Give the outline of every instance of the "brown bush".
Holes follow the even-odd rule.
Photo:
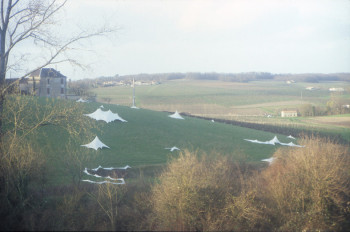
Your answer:
[[[273,226],[279,230],[337,230],[346,229],[346,222],[350,212],[346,212],[346,207],[349,203],[350,177],[349,167],[350,167],[349,151],[346,147],[335,144],[328,140],[312,137],[305,137],[299,142],[306,146],[303,148],[286,148],[280,149],[275,153],[276,161],[262,173],[261,187],[264,200],[268,206],[266,211],[269,215]]]
[[[159,179],[159,183],[153,187],[151,199],[153,210],[150,229],[157,230],[208,230],[212,231],[273,230],[291,231],[312,230],[349,230],[350,200],[350,160],[348,148],[334,143],[328,140],[315,137],[305,137],[298,142],[306,146],[302,148],[280,148],[273,156],[277,159],[269,167],[253,175],[248,171],[242,171],[241,165],[234,164],[225,157],[202,155],[200,159],[197,154],[186,151],[180,154],[179,158],[172,161]]]
[[[178,159],[173,160],[165,171],[160,177],[160,182],[153,187],[151,200],[153,204],[153,230],[178,230],[182,231],[195,230],[217,230],[223,228],[223,221],[219,219],[226,210],[230,211],[228,204],[229,200],[240,194],[243,188],[239,167],[229,160],[229,158],[224,156],[209,156],[202,154],[199,159],[197,152],[186,151],[181,153]],[[245,206],[235,205],[242,210]]]
[[[43,181],[45,160],[40,152],[37,152],[30,142],[26,140],[19,140],[16,134],[8,134],[8,136],[1,141],[0,146],[0,204],[1,202],[0,213],[1,217],[0,222],[2,225],[4,230],[11,230],[15,227],[16,228],[23,229],[22,225],[24,211],[28,206],[34,208],[35,202],[33,194],[34,194],[29,185],[35,183],[39,186]]]

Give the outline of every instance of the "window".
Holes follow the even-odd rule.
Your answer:
[[[47,93],[49,96],[50,92],[50,88],[47,88]]]
[[[64,94],[64,88],[61,88],[61,94]]]
[[[50,79],[47,79],[47,84],[50,84]]]
[[[64,80],[65,79],[61,78],[61,84],[64,84]]]

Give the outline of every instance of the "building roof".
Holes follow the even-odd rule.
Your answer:
[[[9,85],[17,81],[20,83],[25,83],[28,81],[24,78],[20,78],[22,79],[16,78],[11,78],[9,79],[5,79],[5,84],[8,85]]]
[[[8,85],[14,83],[16,81],[18,81],[18,78],[9,78],[11,79],[6,78],[5,80],[5,84]]]
[[[30,76],[34,76],[47,77],[66,77],[63,75],[58,71],[52,68],[41,68],[43,69],[39,69],[33,72],[32,72]]]

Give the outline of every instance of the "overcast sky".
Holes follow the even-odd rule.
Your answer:
[[[94,77],[146,73],[179,72],[240,72],[305,73],[315,72],[320,73],[350,72],[350,0],[226,0],[69,0],[64,11],[65,23],[69,22],[71,26],[65,29],[70,30],[76,26],[83,28],[95,28],[104,24],[114,25],[119,27],[118,31],[107,39],[92,40],[84,47],[95,52],[82,52],[79,58],[85,63],[90,64],[91,70],[82,72],[67,65],[60,64],[56,67],[65,75],[73,79],[90,78]]]

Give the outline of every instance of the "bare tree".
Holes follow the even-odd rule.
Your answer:
[[[124,196],[126,190],[124,186],[120,186],[109,183],[105,184],[98,185],[98,189],[97,194],[92,194],[88,193],[98,204],[103,213],[108,217],[110,224],[110,228],[108,228],[112,231],[116,230],[116,221],[118,214],[118,204]]]
[[[2,115],[6,129],[0,141],[0,215],[4,215],[0,219],[0,223],[5,229],[10,230],[21,224],[25,210],[38,210],[44,198],[38,196],[40,186],[44,189],[47,173],[47,161],[50,154],[54,154],[66,161],[71,162],[67,165],[67,170],[78,183],[81,177],[82,169],[91,156],[87,156],[86,152],[83,151],[79,153],[75,148],[78,144],[82,144],[81,138],[91,136],[90,128],[92,127],[91,120],[87,120],[83,114],[84,110],[84,105],[69,101],[65,101],[47,98],[44,104],[38,98],[31,96],[24,97],[11,95],[6,97],[4,104],[4,110]],[[61,133],[60,142],[70,144],[65,151],[64,146],[60,146],[59,152],[54,146],[55,142],[43,142],[42,139],[51,136],[53,131],[56,133]],[[34,189],[29,186],[36,186]],[[72,152],[70,148],[74,148]]]
[[[115,30],[103,26],[93,31],[81,31],[67,38],[58,38],[51,30],[57,22],[56,17],[66,4],[68,0],[1,0],[0,4],[0,95],[0,139],[2,133],[1,129],[2,125],[1,117],[6,93],[5,79],[9,70],[19,70],[21,61],[25,58],[26,54],[16,53],[19,47],[25,42],[30,42],[42,48],[46,48],[47,55],[43,56],[39,64],[34,68],[22,74],[19,79],[28,75],[33,72],[50,64],[55,64],[63,62],[68,62],[79,65],[79,61],[69,58],[67,52],[79,41],[97,36],[102,36]],[[16,57],[10,55],[16,54]]]

